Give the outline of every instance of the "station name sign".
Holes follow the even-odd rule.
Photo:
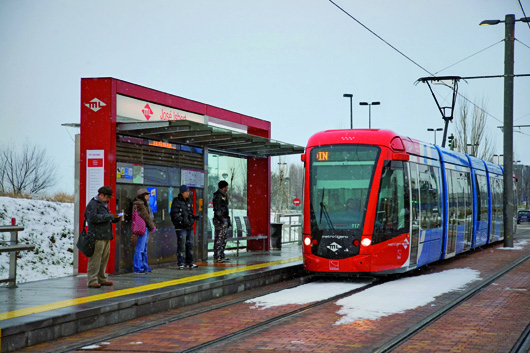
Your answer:
[[[206,120],[204,116],[197,114],[169,107],[149,102],[136,99],[121,95],[117,95],[117,112],[118,120],[153,121],[163,121],[186,120],[192,121],[204,124]]]

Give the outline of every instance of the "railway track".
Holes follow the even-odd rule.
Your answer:
[[[376,353],[383,353],[390,352],[407,341],[433,323],[484,289],[489,286],[494,282],[526,261],[530,259],[530,255],[529,255],[514,262],[508,266],[474,287],[443,307],[388,341],[376,349],[371,352]],[[523,333],[521,337],[516,343],[510,353],[516,353],[528,352],[528,348],[530,347],[530,324]]]
[[[259,332],[267,329],[278,323],[284,324],[290,319],[296,319],[297,315],[304,314],[338,300],[361,292],[389,281],[375,280],[364,286],[311,304],[300,306],[293,310],[287,310],[278,315],[267,317],[259,317],[243,328],[221,330],[214,335],[201,341],[197,340],[195,345],[191,346],[189,340],[183,347],[182,352],[196,352],[214,350],[224,345],[251,337],[259,336]],[[265,295],[292,288],[314,281],[315,276],[307,276],[285,286],[268,291],[262,291],[254,295],[243,295],[239,298],[222,303],[187,311],[143,326],[125,330],[84,341],[66,348],[53,351],[62,352],[70,352],[82,349],[87,346],[92,345],[137,333],[141,335],[141,331],[156,328],[168,324],[181,322],[186,325],[186,320],[204,314],[213,314],[217,311],[232,311],[237,314],[237,309],[236,305]],[[391,339],[382,344],[376,343],[365,351],[380,352],[390,352],[401,346],[406,348],[406,343],[419,333],[480,292],[529,259],[529,255],[507,265],[508,266],[494,273],[486,279],[431,314],[425,317],[402,332],[394,335]],[[527,352],[530,345],[530,324],[514,345],[510,353]],[[107,351],[110,347],[102,347],[102,350]]]
[[[187,319],[195,316],[228,308],[241,303],[270,294],[289,289],[314,281],[317,277],[311,275],[297,279],[300,283],[269,291],[229,301],[197,310],[193,310],[182,314],[176,315],[169,319],[160,320],[143,326],[123,330],[119,332],[98,337],[97,339],[83,340],[83,342],[77,343],[61,349],[53,350],[57,353],[66,353],[81,350],[85,347],[95,345],[101,342],[107,341],[171,323]],[[343,298],[360,292],[383,282],[383,281],[374,280],[373,282],[359,288],[310,304],[298,309],[272,318],[238,331],[232,332],[212,340],[181,351],[184,352],[196,352],[221,343],[242,335],[254,332],[267,326],[281,321],[305,311]],[[95,352],[95,349],[90,350]]]

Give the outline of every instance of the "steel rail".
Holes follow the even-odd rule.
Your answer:
[[[374,280],[374,282],[370,283],[365,286],[325,299],[295,310],[272,318],[262,322],[231,333],[182,351],[182,353],[190,353],[199,351],[221,343],[230,339],[241,336],[266,327],[270,325],[294,316],[306,311],[330,302],[338,300],[351,295],[356,294],[387,281],[385,280]]]
[[[389,352],[400,345],[404,343],[419,332],[433,323],[454,308],[470,298],[486,287],[505,274],[529,259],[530,255],[529,255],[514,262],[488,279],[462,295],[453,301],[401,333],[374,350],[371,351],[374,353],[380,353]]]
[[[172,317],[168,319],[161,319],[149,324],[142,324],[143,326],[128,329],[115,333],[99,337],[96,339],[89,339],[85,340],[81,343],[77,343],[73,344],[68,347],[58,349],[53,352],[58,353],[63,353],[70,352],[81,349],[83,346],[95,345],[101,342],[139,332],[159,326],[191,317],[237,304],[256,298],[288,289],[294,288],[307,283],[314,281],[314,276],[299,277],[300,283],[287,286],[288,287],[273,290],[266,292],[246,297],[241,299],[237,299],[201,309],[195,310]]]

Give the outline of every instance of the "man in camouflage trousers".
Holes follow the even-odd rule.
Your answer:
[[[229,206],[229,201],[227,193],[228,187],[228,183],[223,180],[218,183],[218,190],[213,195],[213,207],[214,215],[213,222],[215,230],[214,249],[214,263],[225,263],[230,261],[226,258],[224,252],[226,246],[228,229],[231,225],[228,204]]]

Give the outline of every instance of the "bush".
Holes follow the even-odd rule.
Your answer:
[[[4,192],[0,192],[0,196],[8,197],[12,198],[31,199],[35,199],[55,202],[64,203],[74,203],[75,197],[73,194],[68,194],[63,192],[59,192],[51,196],[47,195],[37,196],[38,195],[20,194],[15,194],[11,192],[9,193]]]

